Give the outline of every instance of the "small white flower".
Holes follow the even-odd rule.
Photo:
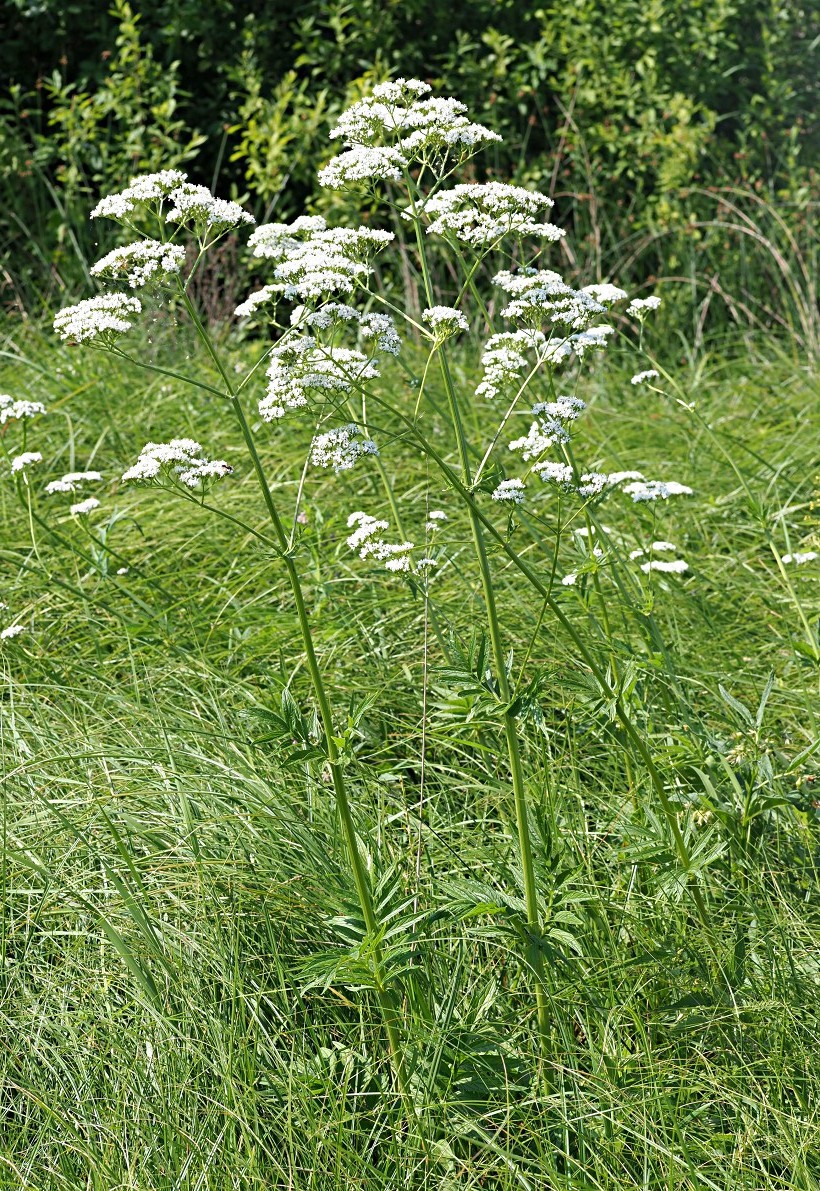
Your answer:
[[[354,550],[358,550],[360,558],[364,560],[370,557],[384,563],[386,569],[395,572],[408,572],[410,568],[410,553],[414,547],[413,543],[408,541],[401,543],[389,543],[379,536],[382,531],[389,528],[388,522],[374,518],[368,514],[360,511],[350,515],[347,522],[348,528],[357,527],[347,539],[348,546]]]
[[[607,485],[608,477],[605,473],[584,473],[580,478],[581,482],[578,488],[578,493],[585,498],[591,498],[601,493]]]
[[[659,378],[659,372],[654,369],[650,369],[641,372],[635,375],[631,379],[631,385],[639,385],[649,380]]]
[[[668,561],[653,559],[642,564],[640,569],[645,573],[656,572],[675,574],[683,574],[689,569],[686,561],[681,559]]]
[[[18,473],[23,471],[28,467],[42,462],[43,457],[39,451],[33,452],[24,452],[14,457],[11,462],[11,469],[12,473]]]
[[[91,267],[90,271],[92,275],[127,281],[132,288],[143,286],[152,281],[157,282],[180,271],[185,261],[185,251],[183,247],[148,239],[116,248]]]
[[[107,217],[119,220],[131,212],[138,203],[160,202],[173,190],[187,181],[187,175],[182,171],[171,169],[132,178],[129,186],[122,191],[102,198],[91,212],[90,218]]]
[[[361,432],[356,424],[350,423],[314,437],[311,446],[311,461],[316,467],[332,467],[336,474],[353,468],[360,457],[364,455],[378,455],[378,446],[373,440],[360,438]]]
[[[25,626],[18,624],[13,624],[0,631],[0,640],[6,640],[14,638],[25,631]]]
[[[492,499],[499,502],[505,502],[519,505],[523,503],[525,487],[522,480],[517,478],[513,478],[502,481],[496,488],[492,494]]]
[[[65,473],[61,479],[49,482],[46,486],[45,490],[48,495],[53,495],[59,493],[74,493],[78,487],[87,482],[100,482],[104,477],[97,471],[85,471]]]
[[[423,310],[422,319],[430,325],[435,340],[440,343],[461,331],[465,332],[469,330],[469,325],[465,315],[456,309],[451,307],[439,305]]]
[[[242,223],[251,224],[255,223],[255,219],[237,203],[216,198],[206,187],[186,182],[171,191],[167,197],[172,206],[164,218],[170,223],[189,223],[200,229],[204,228],[219,232],[227,230]]]
[[[435,509],[429,512],[425,528],[427,532],[435,532],[442,527],[443,522],[447,520],[447,514],[442,510]]]
[[[582,292],[589,295],[597,302],[607,305],[611,305],[627,297],[626,292],[618,287],[608,283],[598,283],[584,286]]]
[[[630,481],[644,481],[644,475],[637,471],[622,471],[610,473],[608,477],[608,485],[615,486]]]
[[[408,161],[401,151],[394,148],[357,145],[353,148],[334,157],[318,172],[318,180],[322,186],[333,189],[341,189],[364,182],[373,182],[387,180],[401,181],[402,175],[402,168],[406,168]]]
[[[23,399],[16,400],[7,394],[0,394],[0,426],[12,421],[28,419],[45,414],[47,410],[42,403]]]
[[[129,567],[124,566],[117,569],[116,574],[121,576],[127,574],[129,571]]]
[[[207,479],[218,479],[233,473],[233,469],[225,460],[209,460],[203,457],[201,444],[193,440],[179,437],[166,443],[149,442],[144,446],[136,463],[122,475],[123,481],[148,482],[159,478],[164,472],[192,489]]]
[[[562,578],[561,582],[563,586],[572,586],[576,584],[577,580],[577,573],[569,573]]]
[[[654,310],[658,309],[661,304],[661,298],[657,296],[653,295],[644,299],[637,298],[632,300],[627,308],[627,314],[637,316],[642,322],[648,312]]]
[[[465,183],[435,194],[421,205],[423,212],[433,218],[426,233],[447,236],[474,246],[491,245],[506,235],[535,236],[550,241],[558,240],[566,233],[555,225],[539,221],[538,214],[552,206],[552,200],[546,195],[501,182],[492,181],[485,183]],[[404,211],[405,217],[410,218],[410,212]]]
[[[85,500],[74,504],[70,506],[70,511],[72,515],[79,516],[84,516],[89,514],[100,507],[100,501],[94,497],[90,497]]]
[[[807,551],[803,552],[798,552],[782,555],[782,561],[786,564],[802,565],[815,560],[819,557],[817,551]]]
[[[129,331],[132,325],[127,316],[140,313],[143,308],[138,298],[119,293],[113,293],[95,296],[60,311],[53,320],[53,327],[62,340],[82,342],[100,337],[106,343]]]
[[[693,491],[690,487],[674,481],[665,481],[652,480],[648,481],[638,481],[626,485],[621,491],[631,496],[634,502],[644,502],[659,499],[667,500],[670,496],[681,495],[692,495]]]
[[[535,464],[533,471],[545,482],[552,483],[566,490],[570,490],[573,485],[573,475],[572,468],[566,464],[550,461]]]

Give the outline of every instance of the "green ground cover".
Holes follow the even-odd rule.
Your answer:
[[[634,362],[610,353],[606,373],[593,361],[577,446],[589,460],[676,478],[695,489],[691,499],[601,513],[628,548],[657,537],[674,541],[691,566],[687,576],[644,575],[641,611],[624,602],[604,569],[600,602],[589,579],[560,590],[562,606],[614,667],[669,792],[693,859],[682,875],[650,784],[569,640],[496,548],[491,559],[517,667],[529,659],[542,677],[523,736],[545,928],[550,1028],[546,1064],[533,1052],[532,997],[513,926],[519,885],[507,769],[498,727],[451,673],[480,648],[481,594],[465,515],[421,457],[405,446],[390,464],[401,515],[418,531],[431,507],[449,514],[429,602],[406,579],[363,565],[344,544],[351,510],[386,511],[376,475],[309,476],[299,550],[311,617],[336,711],[351,707],[349,778],[382,916],[401,927],[389,961],[403,968],[410,1087],[403,1101],[392,1086],[378,1011],[346,956],[359,924],[332,797],[320,770],[265,728],[287,689],[311,730],[312,697],[280,561],[249,532],[166,494],[117,484],[146,440],[188,434],[240,466],[211,499],[251,529],[264,525],[264,507],[221,403],[34,330],[6,327],[0,354],[0,390],[47,404],[35,438],[46,476],[94,467],[105,475],[92,518],[70,517],[67,500],[0,484],[1,597],[25,632],[1,643],[3,782],[0,1115],[0,1187],[51,1188],[523,1188],[806,1189],[820,1186],[817,1049],[820,925],[817,885],[817,563],[791,568],[777,559],[816,544],[817,376],[770,341],[681,359],[659,349],[681,401],[629,385]],[[260,437],[267,471],[284,494],[300,470],[310,435],[280,425]],[[139,350],[160,367],[196,352],[160,334]],[[582,541],[568,533],[556,564],[559,577],[583,560]],[[455,357],[462,391],[475,387],[475,352]],[[413,404],[413,389],[397,366],[381,382]],[[521,522],[512,537],[525,556],[544,544]],[[710,922],[698,919],[686,881],[702,890]],[[433,442],[439,427],[434,387],[425,432]],[[543,536],[562,514],[557,495],[544,514]],[[239,340],[226,348],[239,367],[251,350]],[[489,508],[503,536],[508,519]]]

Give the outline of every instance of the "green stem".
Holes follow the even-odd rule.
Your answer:
[[[398,1009],[393,995],[382,983],[383,953],[379,940],[380,929],[365,864],[361,854],[341,759],[335,742],[332,712],[314,646],[312,630],[301,583],[285,529],[279,515],[242,405],[215,349],[187,293],[183,292],[182,297],[198,336],[220,374],[254,467],[285,565],[295,604],[309,671],[324,731],[326,752],[336,801],[358,898],[366,930],[372,941],[376,973],[376,989],[398,1085],[403,1095],[407,1090],[402,1041],[398,1024]]]
[[[527,929],[530,941],[528,958],[535,976],[536,1007],[539,1033],[544,1051],[549,1032],[549,1017],[541,941],[541,927],[534,859],[528,813],[526,789],[515,715],[508,709],[513,697],[509,680],[491,571],[482,526],[475,504],[471,499],[468,505],[473,540],[481,577],[481,582],[500,697],[504,703],[503,724],[510,766],[527,920]],[[461,486],[466,492],[472,484],[470,456],[456,393],[444,350],[439,348],[438,355],[452,423],[456,437],[463,482]],[[433,292],[419,222],[411,189],[411,201],[417,245],[428,304],[433,306]]]

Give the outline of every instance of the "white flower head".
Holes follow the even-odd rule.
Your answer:
[[[47,495],[73,493],[85,483],[101,482],[103,478],[99,471],[84,471],[82,472],[72,472],[64,474],[61,479],[52,481],[47,484],[45,490]]]
[[[62,310],[53,319],[54,329],[63,341],[81,342],[99,339],[106,345],[131,329],[132,324],[128,316],[140,313],[143,308],[138,298],[119,293],[97,295]]]
[[[609,306],[627,297],[627,293],[618,287],[608,283],[598,283],[584,286],[582,291],[592,297],[595,301],[604,305]]]
[[[465,332],[469,330],[469,325],[465,315],[456,309],[448,306],[438,305],[424,310],[421,319],[429,324],[434,338],[437,343],[443,342],[448,338],[460,332]]]
[[[498,502],[507,503],[518,505],[522,504],[524,500],[524,496],[525,486],[522,480],[518,478],[513,478],[502,481],[496,488],[492,494],[492,499]]]
[[[168,200],[172,205],[165,215],[166,220],[171,223],[186,224],[198,231],[206,229],[215,232],[223,232],[241,224],[253,224],[256,220],[236,202],[216,198],[207,187],[186,182],[171,191],[168,196]]]
[[[188,487],[195,488],[208,479],[218,479],[233,473],[233,468],[223,460],[209,460],[202,455],[202,447],[198,442],[183,437],[164,443],[149,442],[142,449],[136,463],[122,474],[123,481],[149,482],[166,477],[176,480]]]
[[[311,445],[311,462],[316,466],[327,468],[331,466],[336,474],[352,469],[362,455],[378,455],[378,446],[373,440],[362,438],[360,430],[356,424],[350,423],[315,436]]]
[[[349,515],[347,522],[348,528],[356,527],[346,540],[350,549],[357,550],[361,559],[373,558],[384,563],[386,569],[395,572],[409,572],[411,565],[410,555],[415,545],[411,542],[389,543],[379,535],[390,527],[387,521],[377,519],[366,513],[360,511]]]
[[[285,339],[271,351],[268,369],[268,389],[259,404],[260,417],[269,422],[284,417],[287,411],[308,406],[310,393],[333,394],[350,392],[354,384],[378,377],[379,373],[376,363],[358,350],[339,347],[324,347],[310,336],[296,336]]]
[[[632,315],[643,321],[649,312],[658,309],[661,304],[661,298],[655,295],[653,295],[644,299],[636,298],[632,300],[627,308],[627,314]]]
[[[435,194],[421,205],[421,209],[431,220],[426,233],[437,234],[475,246],[491,245],[506,235],[535,236],[551,242],[564,236],[563,230],[538,218],[539,214],[553,206],[549,196],[514,185],[493,181],[486,183],[465,183]],[[410,214],[405,210],[404,216],[410,219]]]
[[[95,510],[100,507],[100,501],[94,497],[90,497],[82,501],[71,505],[70,510],[71,514],[77,516],[86,516]]]
[[[333,158],[318,173],[319,184],[330,189],[344,189],[364,183],[371,184],[387,180],[400,181],[402,177],[402,169],[407,167],[408,161],[399,149],[386,147],[378,147],[358,145]]]
[[[25,626],[18,623],[10,625],[0,631],[0,640],[8,640],[16,637],[25,631]]]
[[[122,191],[102,198],[91,212],[90,218],[107,217],[119,221],[132,212],[140,204],[157,204],[164,200],[170,192],[187,182],[187,175],[182,171],[171,169],[132,178],[129,186]]]
[[[782,561],[786,564],[802,565],[815,560],[819,557],[817,551],[805,551],[786,554],[782,555]]]
[[[545,461],[534,465],[533,470],[544,482],[553,484],[566,491],[572,490],[574,479],[572,469],[568,464],[551,461]]]
[[[90,268],[91,275],[126,281],[132,289],[152,283],[156,284],[179,272],[185,262],[185,249],[181,246],[148,239],[114,249]]]
[[[657,572],[671,574],[683,574],[689,569],[686,561],[681,559],[673,560],[660,560],[652,559],[640,565],[640,569],[645,573]]]
[[[16,400],[7,394],[0,394],[0,426],[12,421],[23,420],[46,414],[46,408],[42,403],[23,399]]]
[[[12,458],[11,465],[11,469],[12,473],[18,473],[23,472],[27,468],[42,462],[43,456],[38,450],[34,452],[24,452]]]
[[[659,372],[654,369],[650,369],[641,372],[635,375],[631,378],[631,384],[636,386],[645,383],[645,382],[659,377]]]
[[[634,502],[648,502],[660,499],[665,500],[672,496],[681,495],[693,495],[693,489],[676,481],[640,480],[626,485],[622,488],[623,492],[631,497]]]

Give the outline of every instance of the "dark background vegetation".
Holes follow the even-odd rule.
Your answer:
[[[311,0],[296,7],[289,3],[116,1],[110,10],[93,0],[5,0],[0,72],[10,83],[0,118],[0,242],[3,303],[28,309],[87,282],[85,260],[96,255],[100,230],[85,223],[89,201],[139,171],[183,164],[194,179],[250,201],[258,218],[287,218],[332,201],[315,184],[316,169],[332,151],[327,136],[334,115],[356,95],[390,74],[421,77],[467,102],[475,116],[505,135],[504,145],[482,157],[480,169],[553,193],[557,219],[573,232],[563,267],[586,277],[675,279],[686,294],[680,301],[696,330],[727,322],[787,327],[808,343],[813,294],[799,278],[779,304],[770,301],[785,279],[777,256],[793,256],[793,237],[806,275],[815,263],[812,224],[816,196],[818,0],[645,0],[555,2],[480,0],[443,4],[436,0]]]

